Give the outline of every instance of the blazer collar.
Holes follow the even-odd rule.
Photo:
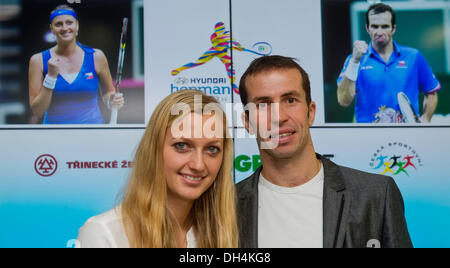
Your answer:
[[[319,154],[316,154],[318,159],[322,162],[324,168],[325,186],[330,188],[337,192],[345,190],[345,185],[342,173],[341,172],[338,165],[324,157]]]
[[[257,198],[258,187],[260,174],[262,171],[262,166],[260,166],[251,176],[246,179],[248,182],[245,187],[241,188],[241,191],[238,192],[239,196],[237,197],[240,199],[244,199],[253,198],[256,192],[256,196]]]

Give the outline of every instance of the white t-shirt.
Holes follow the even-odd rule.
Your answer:
[[[258,223],[258,247],[263,248],[323,248],[323,202],[324,172],[322,164],[320,171],[313,179],[302,185],[291,188],[281,187],[273,184],[264,178],[261,173],[258,188],[259,192]]]
[[[102,214],[89,218],[84,225],[80,228],[77,243],[77,248],[129,248],[130,246],[122,221],[120,206]],[[193,230],[191,228],[187,234],[187,248],[196,248],[196,241]]]

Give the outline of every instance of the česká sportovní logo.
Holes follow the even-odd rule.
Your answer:
[[[411,172],[416,172],[423,166],[423,162],[421,158],[416,149],[409,144],[401,142],[390,142],[385,145],[380,146],[372,155],[370,161],[369,165],[375,172],[379,174],[391,176],[395,176],[402,175],[410,176]]]
[[[49,154],[43,154],[45,155],[41,155],[35,160],[34,167],[36,173],[43,177],[49,177],[55,174],[56,171],[58,167],[58,164],[56,158]]]

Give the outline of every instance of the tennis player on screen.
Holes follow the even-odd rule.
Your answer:
[[[366,29],[372,40],[369,45],[363,41],[355,41],[353,48],[353,54],[348,56],[338,80],[338,101],[341,106],[348,107],[356,96],[355,107],[355,115],[357,123],[370,123],[374,122],[393,123],[405,122],[405,116],[399,105],[399,94],[408,97],[415,114],[419,114],[419,97],[420,93],[424,94],[423,114],[418,121],[423,122],[429,122],[436,110],[438,99],[437,93],[441,86],[422,54],[416,49],[403,46],[392,41],[396,30],[395,13],[391,7],[381,3],[370,6],[366,14]]]
[[[33,55],[30,60],[29,71],[29,90],[30,104],[34,114],[40,117],[44,116],[43,124],[103,124],[104,120],[101,114],[98,104],[98,91],[100,83],[104,91],[103,100],[108,107],[116,107],[120,108],[125,104],[122,94],[116,94],[107,60],[104,54],[101,50],[88,47],[77,42],[79,23],[75,10],[67,5],[60,5],[52,11],[50,17],[50,29],[57,39],[57,45],[43,52]]]

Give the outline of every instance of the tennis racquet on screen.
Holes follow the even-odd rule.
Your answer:
[[[124,60],[126,44],[127,33],[128,25],[128,18],[124,18],[123,21],[122,31],[121,33],[120,46],[118,62],[117,68],[115,94],[120,93],[120,85],[122,78],[122,76]],[[113,125],[117,124],[118,111],[118,107],[112,107],[111,111],[111,115],[110,124]]]
[[[415,112],[412,105],[411,104],[409,99],[405,93],[401,92],[399,92],[397,96],[398,97],[398,101],[400,108],[402,114],[406,123],[419,123],[421,122],[418,115]]]

